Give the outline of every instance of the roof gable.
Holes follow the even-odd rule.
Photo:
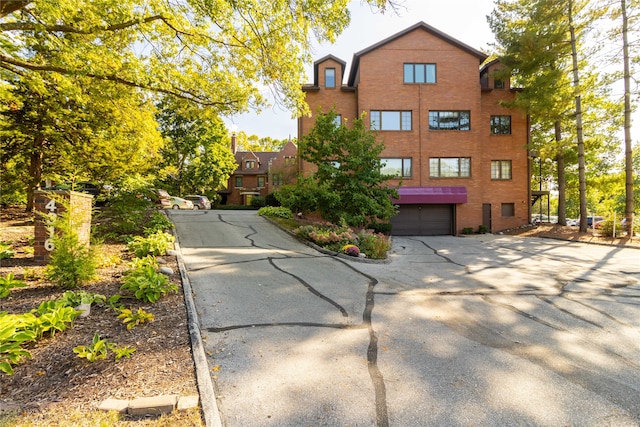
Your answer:
[[[324,62],[328,60],[332,60],[339,63],[341,67],[341,71],[340,75],[342,80],[343,77],[345,72],[346,62],[338,58],[333,55],[329,54],[329,55],[315,61],[314,64],[314,86],[319,86],[318,77],[319,65]],[[338,87],[342,85],[341,81]]]
[[[359,68],[360,58],[370,52],[398,39],[415,30],[423,30],[444,41],[468,53],[473,56],[477,57],[480,63],[486,60],[487,55],[429,25],[422,21],[389,37],[354,54],[348,81],[349,87],[354,85]]]

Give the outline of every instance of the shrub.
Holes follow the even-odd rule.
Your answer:
[[[471,227],[466,227],[462,229],[462,234],[467,235],[473,234],[474,233],[474,229]]]
[[[324,248],[338,252],[344,245],[355,242],[357,237],[350,228],[342,226],[330,225],[326,226],[310,225],[302,226],[294,230],[295,234],[301,237],[311,241]]]
[[[280,202],[277,198],[275,193],[269,193],[265,198],[266,207],[267,206],[278,207],[282,206]]]
[[[178,289],[176,285],[171,283],[166,276],[156,271],[153,267],[148,265],[148,266],[127,272],[125,276],[124,282],[119,289],[132,292],[136,298],[145,302],[149,302],[153,303],[169,292],[176,292]]]
[[[68,202],[61,202],[65,207],[65,212],[53,220],[48,219],[59,232],[52,237],[54,248],[50,255],[50,262],[46,269],[46,277],[57,285],[66,289],[73,289],[94,278],[98,263],[97,253],[96,249],[81,242],[75,227],[75,222],[69,213]]]
[[[488,227],[484,225],[480,225],[478,228],[478,233],[481,234],[485,234],[489,231]]]
[[[259,196],[255,196],[251,198],[251,206],[255,208],[258,208],[266,206],[266,202],[264,197]]]
[[[374,222],[369,224],[368,224],[366,228],[372,230],[377,233],[381,233],[386,235],[390,235],[392,230],[392,224],[389,222]]]
[[[151,216],[147,222],[147,227],[144,227],[144,234],[147,236],[154,234],[158,232],[170,230],[174,227],[173,223],[169,220],[163,212],[156,210],[152,212]]]
[[[391,244],[388,237],[380,233],[372,233],[365,231],[363,231],[358,234],[358,238],[360,251],[366,254],[368,258],[375,259],[384,259],[387,257],[387,253],[391,248]]]
[[[133,251],[135,256],[139,258],[145,257],[148,255],[164,255],[166,251],[172,248],[175,237],[168,233],[162,231],[158,231],[154,233],[147,236],[148,237],[135,236],[132,241],[128,244],[129,249]]]
[[[258,209],[258,215],[269,217],[285,218],[286,219],[293,218],[293,214],[289,208],[281,207],[266,206]]]

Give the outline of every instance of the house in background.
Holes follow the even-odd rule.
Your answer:
[[[221,205],[251,205],[252,198],[256,196],[264,197],[278,189],[282,185],[294,183],[297,176],[297,147],[290,139],[279,152],[267,152],[237,151],[235,135],[232,135],[231,148],[237,164],[237,168],[229,179],[226,189],[217,191],[222,196]]]
[[[465,228],[477,230],[481,224],[493,232],[530,223],[530,160],[528,156],[528,118],[523,112],[500,106],[499,101],[512,101],[516,94],[509,81],[494,78],[494,72],[502,66],[495,60],[481,67],[487,58],[485,54],[447,35],[423,22],[419,23],[354,54],[347,81],[344,85],[346,63],[330,54],[314,63],[314,83],[302,87],[313,116],[300,118],[298,122],[298,139],[302,138],[313,127],[319,106],[324,113],[335,108],[341,122],[359,117],[364,111],[369,128],[378,132],[378,140],[384,143],[384,172],[395,175],[394,186],[400,183],[399,214],[392,218],[392,235],[457,235]],[[313,173],[313,165],[301,161],[301,175]]]

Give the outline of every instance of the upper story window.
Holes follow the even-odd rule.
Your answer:
[[[404,66],[404,83],[436,83],[436,64],[420,63],[405,63]]]
[[[336,86],[336,79],[335,68],[325,68],[325,87],[328,88],[335,88]]]
[[[257,185],[260,189],[261,188],[265,187],[265,177],[263,176],[258,176],[257,179]]]
[[[251,169],[255,168],[255,160],[246,160],[245,163],[245,169]]]
[[[496,116],[491,116],[490,122],[491,130],[491,134],[511,134],[511,116],[505,115],[500,115]]]
[[[235,187],[237,188],[241,188],[243,185],[243,177],[241,176],[236,176],[235,179]]]
[[[494,79],[494,89],[505,89],[505,81],[501,79]]]
[[[412,177],[412,158],[382,158],[381,161],[382,164],[381,173],[385,175],[388,175],[400,178],[401,177]]]
[[[342,116],[339,114],[337,114],[334,119],[334,125],[337,127],[341,126],[342,122]]]
[[[287,165],[295,165],[296,161],[296,156],[285,156],[284,161],[286,166]]]
[[[471,160],[470,158],[429,158],[430,170],[430,177],[435,178],[444,178],[471,177],[471,170],[470,166]]]
[[[445,130],[470,131],[470,111],[429,111],[429,130]]]
[[[274,186],[279,186],[283,184],[283,174],[279,173],[272,175],[272,182]]]
[[[372,110],[370,113],[370,130],[397,131],[411,131],[412,111],[388,111]]]
[[[512,164],[511,160],[495,160],[491,162],[491,179],[496,180],[510,180],[512,177]]]

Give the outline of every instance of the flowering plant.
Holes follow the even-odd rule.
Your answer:
[[[356,257],[359,256],[360,252],[359,248],[356,246],[352,244],[348,244],[344,246],[343,245],[342,252],[348,255]]]

